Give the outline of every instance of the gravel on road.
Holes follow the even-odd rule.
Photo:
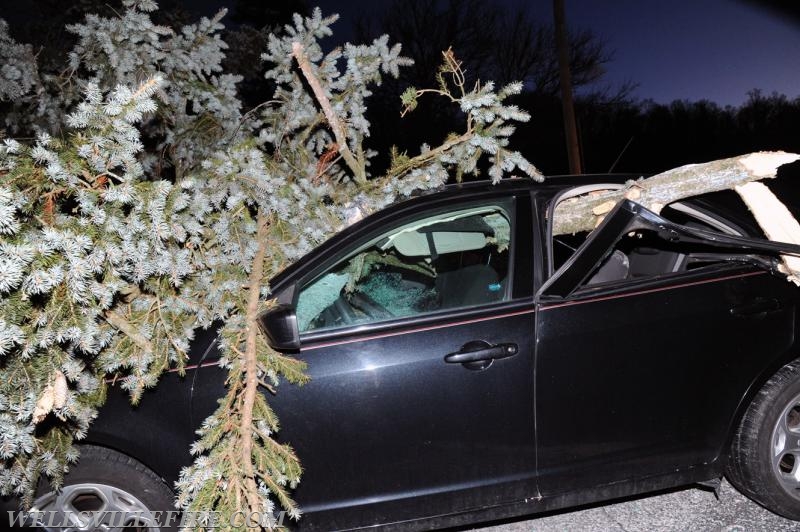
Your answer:
[[[698,532],[769,532],[800,531],[800,522],[791,521],[772,513],[746,498],[727,482],[723,481],[718,492],[719,501],[712,490],[697,488],[689,488],[658,495],[638,498],[576,511],[566,511],[537,518],[520,520],[474,529],[483,532]]]

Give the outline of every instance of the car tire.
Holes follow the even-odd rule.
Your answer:
[[[800,520],[800,359],[789,363],[772,376],[756,395],[745,414],[732,442],[731,454],[727,472],[728,479],[743,493],[772,512],[792,520]]]
[[[64,524],[70,523],[77,529],[86,528],[85,512],[90,512],[93,519],[109,518],[97,529],[110,530],[135,529],[153,531],[177,528],[179,521],[177,517],[169,524],[165,519],[165,512],[174,511],[174,494],[167,484],[151,470],[133,458],[111,449],[93,446],[82,446],[79,461],[71,467],[59,492],[52,489],[47,482],[42,482],[32,509],[44,512],[40,521],[36,525],[41,530],[64,530]],[[69,519],[83,518],[85,522],[77,523]],[[47,522],[48,518],[52,519],[49,527]]]

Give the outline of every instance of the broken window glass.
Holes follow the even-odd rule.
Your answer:
[[[508,260],[511,230],[507,210],[498,206],[487,206],[449,213],[412,222],[375,239],[342,262],[301,289],[296,307],[300,332],[345,326],[424,314],[445,309],[468,307],[504,300],[509,292],[507,279],[509,268]]]

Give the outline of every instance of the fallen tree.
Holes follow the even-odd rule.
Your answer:
[[[392,151],[388,170],[375,166],[366,107],[374,87],[412,62],[385,35],[364,46],[348,44],[324,54],[319,40],[330,34],[336,16],[324,17],[318,8],[308,17],[295,16],[281,34],[269,34],[264,75],[274,90],[269,100],[245,112],[237,95],[238,77],[223,71],[222,13],[177,29],[156,25],[149,14],[158,7],[151,0],[123,0],[124,11],[112,17],[91,15],[69,29],[78,36],[64,80],[36,75],[36,64],[0,72],[0,102],[16,109],[6,117],[18,132],[45,121],[35,139],[10,140],[0,129],[0,495],[20,497],[24,506],[32,507],[41,475],[57,489],[80,452],[74,442],[85,437],[112,382],[137,403],[167,370],[184,373],[195,331],[219,325],[220,365],[227,370],[226,391],[216,411],[203,421],[191,450],[196,462],[183,469],[176,484],[177,504],[184,511],[214,511],[220,522],[232,522],[237,514],[263,515],[266,529],[276,526],[271,517],[277,502],[291,519],[301,515],[290,494],[302,474],[299,459],[289,445],[273,437],[280,427],[262,389],[275,392],[279,383],[306,383],[305,362],[272,350],[258,333],[255,317],[269,306],[269,278],[355,219],[415,192],[441,187],[451,176],[478,174],[483,159],[493,180],[515,173],[541,179],[534,166],[509,146],[514,124],[530,117],[507,100],[524,89],[520,82],[497,88],[490,81],[467,88],[460,64],[450,51],[438,73],[438,89],[408,89],[400,103],[410,111],[419,97],[432,92],[463,113],[464,131],[410,152]],[[14,44],[0,19],[0,58],[21,57],[32,48]]]
[[[558,204],[554,212],[553,235],[566,234],[592,230],[598,226],[619,201],[626,199],[634,201],[654,212],[658,213],[668,204],[698,195],[730,189],[739,194],[768,238],[775,241],[800,244],[800,225],[785,206],[760,180],[773,178],[777,175],[778,167],[800,160],[800,155],[786,152],[758,152],[700,164],[687,165],[658,174],[652,177],[629,181],[621,188],[597,191],[567,199]],[[783,270],[793,282],[800,285],[800,257],[783,255]]]

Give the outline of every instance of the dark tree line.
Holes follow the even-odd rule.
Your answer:
[[[444,138],[454,129],[450,125],[461,121],[453,110],[434,98],[422,98],[416,111],[401,119],[397,111],[397,97],[408,85],[418,88],[437,87],[436,75],[444,50],[452,49],[464,66],[468,84],[492,80],[500,86],[515,81],[523,81],[526,94],[519,98],[518,105],[533,112],[533,128],[544,127],[538,116],[538,111],[527,106],[533,100],[555,101],[559,114],[559,68],[552,25],[536,20],[526,8],[507,9],[503,5],[484,0],[394,0],[377,19],[363,19],[357,22],[357,40],[367,40],[384,33],[402,44],[404,53],[414,59],[415,65],[401,72],[401,79],[380,88],[370,110],[370,120],[381,125],[374,135],[379,146],[396,146],[400,152],[417,150],[422,139],[432,135]],[[574,31],[569,37],[569,43],[573,81],[576,87],[587,87],[601,80],[607,63],[614,58],[601,41],[589,30]],[[631,87],[625,86],[610,94],[597,95],[605,102],[625,97]],[[532,154],[528,142],[518,143],[514,148]],[[564,123],[560,120],[553,132],[561,131]]]
[[[781,94],[764,95],[761,91],[752,90],[744,104],[738,107],[723,107],[706,100],[692,102],[679,100],[668,104],[657,104],[651,101],[639,102],[627,101],[609,106],[597,105],[592,100],[580,103],[579,110],[584,158],[588,169],[594,172],[608,171],[624,147],[628,145],[615,167],[615,171],[656,172],[684,164],[724,158],[753,151],[770,150],[800,151],[800,97],[791,99]]]

